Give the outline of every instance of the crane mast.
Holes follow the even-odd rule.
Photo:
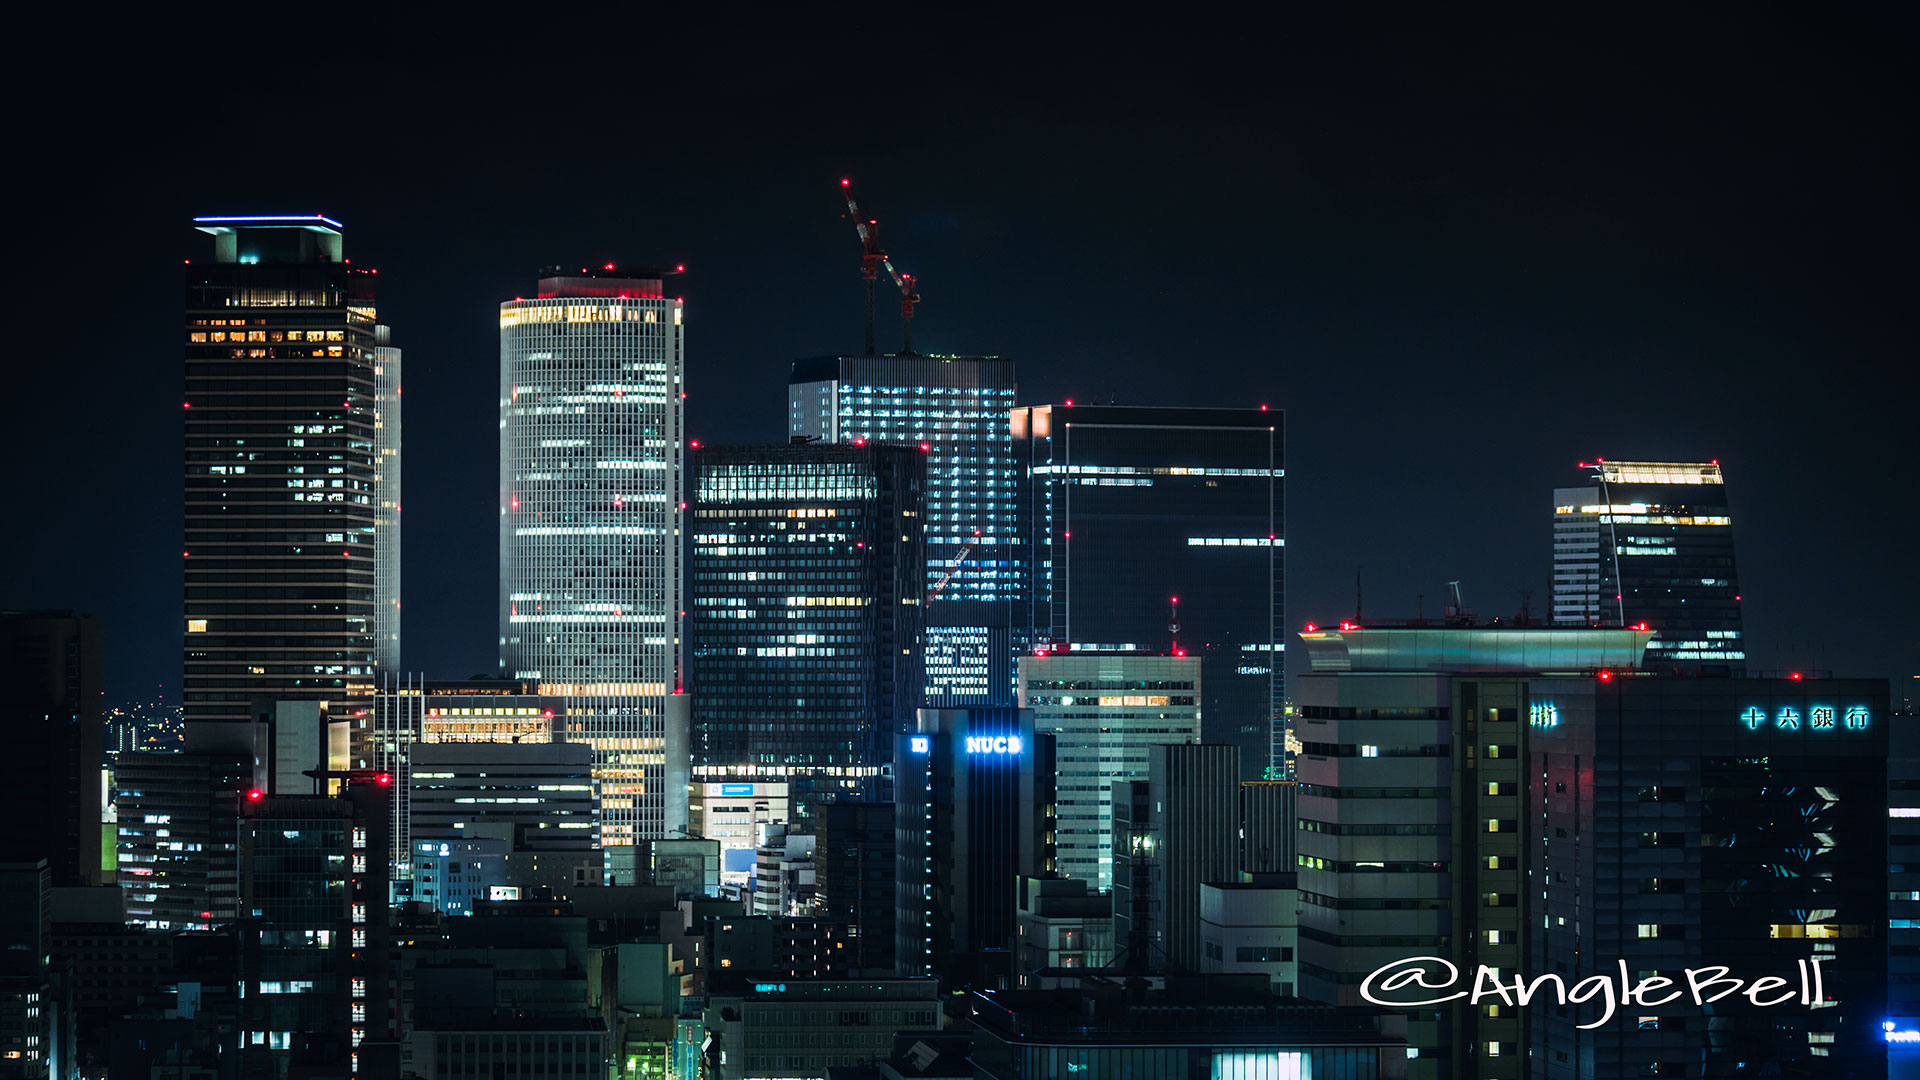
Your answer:
[[[863,217],[851,192],[850,179],[842,178],[841,184],[848,215],[854,223],[862,245],[861,275],[865,283],[865,356],[876,356],[874,312],[874,287],[883,268],[901,293],[901,310],[903,321],[903,355],[914,355],[911,337],[912,322],[916,306],[921,300],[918,290],[918,282],[914,275],[902,273],[895,268],[879,242],[877,220]]]

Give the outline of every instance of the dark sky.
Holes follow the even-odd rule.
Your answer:
[[[685,262],[690,429],[701,441],[780,440],[788,361],[860,345],[858,243],[839,213],[837,179],[849,175],[899,263],[923,278],[917,346],[1015,357],[1023,402],[1111,395],[1132,404],[1275,405],[1288,413],[1288,622],[1348,615],[1358,568],[1371,614],[1405,614],[1458,578],[1483,614],[1547,605],[1550,491],[1583,458],[1721,459],[1730,481],[1752,663],[1894,677],[1896,697],[1920,685],[1911,330],[1915,293],[1915,20],[1891,6],[1805,6],[1796,12],[1670,4],[1647,12],[1397,18],[1389,8],[1210,26],[1220,37],[1180,37],[1194,13],[1129,24],[1114,15],[1058,27],[926,25],[886,38],[829,33],[836,8],[792,35],[733,26],[675,27],[647,15],[552,9],[552,35],[477,13],[456,25],[213,29],[23,36],[8,76],[16,193],[8,259],[17,297],[8,352],[10,494],[0,606],[78,607],[108,621],[110,696],[117,701],[179,682],[181,258],[194,254],[193,214],[323,212],[346,223],[348,257],[381,270],[381,313],[405,351],[405,647],[407,666],[446,678],[495,668],[497,302],[528,292],[542,264]],[[897,317],[882,305],[881,343],[897,341]],[[341,39],[386,43],[356,54]]]

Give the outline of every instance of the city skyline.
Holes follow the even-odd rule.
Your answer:
[[[324,212],[353,229],[353,264],[381,269],[382,314],[409,353],[408,670],[459,678],[492,666],[488,484],[466,474],[495,441],[491,382],[474,374],[497,350],[487,315],[543,264],[680,263],[690,314],[689,435],[711,444],[777,441],[794,358],[857,349],[862,339],[860,245],[844,215],[838,180],[851,176],[898,264],[921,278],[915,345],[926,352],[1004,355],[1021,365],[1019,404],[1076,399],[1286,410],[1291,415],[1289,624],[1350,614],[1359,570],[1369,612],[1405,615],[1457,578],[1482,612],[1517,610],[1522,586],[1544,613],[1551,588],[1540,500],[1579,460],[1723,460],[1731,473],[1751,669],[1801,665],[1912,679],[1920,633],[1897,618],[1920,599],[1894,568],[1920,507],[1883,504],[1865,462],[1898,461],[1901,400],[1881,390],[1903,348],[1897,316],[1912,273],[1892,257],[1920,232],[1896,181],[1911,156],[1897,140],[1896,15],[1882,11],[1840,26],[1755,17],[1732,39],[1705,13],[1672,13],[1657,36],[1621,24],[1582,28],[1583,45],[1555,44],[1554,26],[1393,27],[1321,53],[1305,25],[1258,67],[1237,67],[1228,52],[1166,59],[1109,102],[1102,60],[1048,58],[1057,79],[1030,91],[999,87],[986,72],[957,76],[915,103],[916,126],[887,123],[905,110],[761,41],[712,74],[713,43],[671,66],[691,92],[679,125],[699,131],[787,82],[804,92],[754,114],[725,140],[695,138],[674,168],[648,169],[610,205],[542,200],[554,177],[500,173],[481,146],[534,107],[419,71],[391,85],[383,122],[367,129],[383,168],[369,180],[237,172],[172,138],[158,118],[180,91],[164,78],[90,141],[48,130],[47,209],[21,225],[38,273],[79,275],[105,251],[116,260],[120,318],[95,320],[77,294],[47,300],[56,323],[85,328],[75,364],[30,365],[20,446],[68,446],[57,461],[22,478],[21,498],[52,525],[6,538],[11,605],[89,610],[106,625],[110,701],[162,684],[177,695],[176,505],[167,462],[129,449],[177,445],[179,378],[170,341],[187,217],[213,213]],[[264,148],[288,75],[271,75],[234,116],[228,149]],[[638,151],[555,160],[585,190],[628,172]],[[80,212],[118,161],[152,164],[105,217]],[[1406,548],[1391,532],[1406,519],[1435,520],[1462,540]],[[1860,528],[1801,508],[1815,489],[1838,504],[1875,508]],[[427,86],[475,95],[450,117],[426,106]],[[71,445],[74,409],[114,439]],[[90,476],[123,476],[126,498],[105,501]],[[842,118],[853,101],[872,102],[872,134]],[[880,304],[878,342],[898,342],[898,314]],[[486,216],[486,230],[448,226],[460,214]]]

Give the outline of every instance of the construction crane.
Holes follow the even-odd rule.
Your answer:
[[[875,356],[874,289],[880,270],[884,269],[900,291],[904,342],[902,355],[913,355],[911,329],[915,306],[920,302],[917,279],[912,274],[904,274],[896,270],[878,240],[877,220],[864,218],[850,191],[850,178],[841,181],[848,214],[853,221],[863,246],[861,273],[866,285],[866,314],[865,355]]]
[[[927,594],[926,602],[931,603],[947,585],[965,562],[974,546],[979,542],[981,531],[976,529],[941,578]]]

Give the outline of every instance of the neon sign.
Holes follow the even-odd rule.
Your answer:
[[[721,784],[720,789],[721,796],[751,796],[753,792],[752,784]]]
[[[909,745],[910,752],[917,754],[925,754],[930,752],[930,740],[924,736],[914,736],[910,738]]]
[[[785,983],[756,983],[754,988],[756,992],[767,993],[783,993],[788,989]]]
[[[1022,749],[1022,739],[1017,736],[967,736],[965,742],[966,752],[970,754],[1000,754],[1004,755],[1019,754]]]
[[[1530,726],[1538,728],[1553,728],[1558,726],[1559,720],[1557,706],[1551,703],[1535,703],[1530,706],[1529,721]]]
[[[1757,706],[1749,706],[1740,716],[1741,721],[1751,732],[1769,726],[1776,730],[1791,730],[1833,731],[1837,728],[1852,731],[1867,730],[1870,726],[1870,710],[1864,706],[1851,706],[1842,711],[1834,705],[1809,705],[1804,712],[1792,705],[1783,705],[1771,714]]]

